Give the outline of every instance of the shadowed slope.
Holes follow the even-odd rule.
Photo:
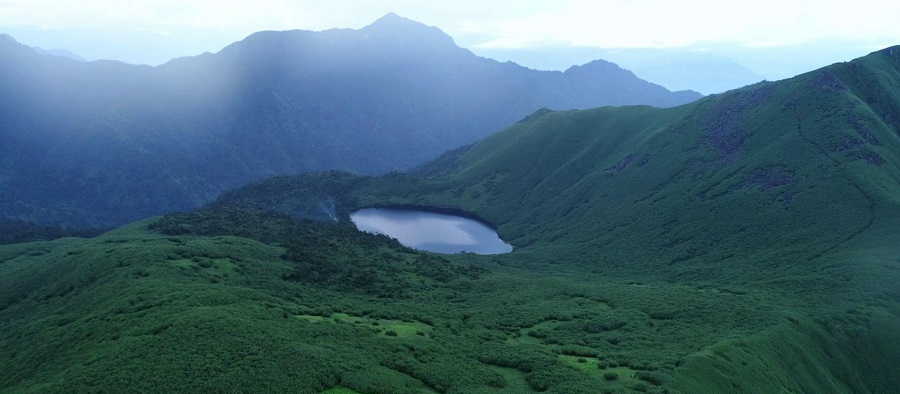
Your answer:
[[[42,55],[6,36],[0,42],[0,207],[3,217],[57,225],[106,227],[170,211],[196,208],[226,190],[268,176],[336,169],[371,175],[406,169],[431,159],[446,150],[478,140],[542,106],[560,109],[629,104],[678,105],[701,97],[693,92],[674,93],[642,80],[611,63],[596,62],[567,73],[538,71],[481,58],[458,46],[442,31],[391,14],[364,28],[256,33],[215,53],[177,59],[158,67],[135,66],[109,61],[87,62]]]

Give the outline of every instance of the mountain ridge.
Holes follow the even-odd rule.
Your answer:
[[[214,207],[267,209],[305,215],[316,213],[301,207],[332,197],[345,212],[368,206],[416,206],[460,209],[493,224],[515,251],[501,264],[543,274],[572,270],[625,283],[679,284],[698,288],[732,286],[752,292],[771,292],[772,311],[798,308],[802,311],[751,335],[736,334],[740,339],[723,340],[687,357],[676,387],[685,392],[779,392],[788,386],[799,392],[890,392],[898,381],[891,371],[900,361],[886,349],[900,349],[900,306],[898,229],[900,225],[900,131],[895,120],[900,99],[900,47],[891,47],[848,62],[835,64],[777,82],[763,82],[672,108],[630,107],[559,111],[542,110],[468,148],[449,153],[417,174],[355,179],[334,185],[320,182],[333,176],[268,179],[225,194]],[[842,384],[817,386],[812,381],[829,382],[833,379]],[[844,336],[850,330],[859,337]]]
[[[900,50],[889,48],[850,62],[840,63],[784,81],[761,83],[675,108],[630,107],[564,111],[540,111],[470,147],[457,150],[413,176],[399,175],[355,181],[355,193],[332,185],[301,182],[307,190],[277,203],[277,207],[304,206],[304,199],[336,198],[346,210],[377,203],[461,208],[497,226],[504,239],[526,250],[598,247],[597,257],[606,256],[605,271],[634,270],[621,265],[638,245],[652,270],[680,277],[702,267],[716,266],[722,281],[735,274],[760,279],[782,275],[793,263],[771,272],[729,266],[729,256],[742,255],[742,264],[817,260],[867,237],[889,236],[900,197],[900,138],[892,114],[900,99],[893,87],[900,76]],[[291,178],[278,178],[231,192],[216,206],[266,208],[252,202],[256,195],[268,202],[279,201],[277,192],[294,189]],[[795,249],[790,257],[772,255],[768,250]],[[728,213],[735,221],[722,224],[718,213]],[[769,247],[757,249],[758,239]],[[711,231],[721,226],[721,235]],[[640,237],[649,233],[660,237]]]

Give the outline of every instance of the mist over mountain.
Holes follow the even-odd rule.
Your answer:
[[[673,106],[701,97],[695,92],[672,92],[642,80],[611,63],[598,61],[563,72],[542,72],[481,58],[458,46],[440,30],[391,14],[360,30],[258,32],[215,53],[177,59],[158,67],[136,66],[110,61],[83,62],[41,55],[6,36],[0,44],[0,142],[2,195],[0,206],[4,217],[74,226],[119,224],[158,213],[192,208],[207,202],[223,191],[264,176],[333,169],[372,174],[407,169],[452,148],[476,141],[541,107],[560,109],[636,104]]]
[[[689,47],[667,48],[604,48],[581,46],[555,46],[532,48],[499,48],[473,47],[472,51],[479,55],[502,60],[508,60],[533,68],[545,70],[564,70],[571,63],[586,62],[595,59],[605,59],[632,71],[641,78],[673,90],[690,89],[706,94],[720,93],[764,80],[780,80],[838,62],[863,56],[879,47],[861,46],[857,43],[840,41],[836,42],[814,42],[802,44],[767,47],[708,45],[699,44]]]
[[[618,48],[612,49],[573,46],[575,47],[551,47],[527,49],[489,48],[473,48],[474,53],[497,59],[507,59],[529,67],[545,70],[560,70],[568,67],[568,62],[588,61],[594,59],[604,59],[615,63],[633,72],[641,78],[674,90],[690,89],[706,94],[720,93],[761,81],[767,77],[728,57],[729,53],[723,53],[684,49]]]
[[[37,47],[33,47],[37,52],[44,55],[55,56],[67,58],[74,60],[80,61],[84,61],[86,60],[68,50],[62,49],[44,49]]]
[[[725,56],[700,53],[673,53],[665,51],[654,51],[626,50],[624,51],[611,51],[604,58],[622,65],[648,81],[652,81],[671,89],[679,90],[688,88],[708,94],[720,93],[762,81],[768,79],[763,75]]]

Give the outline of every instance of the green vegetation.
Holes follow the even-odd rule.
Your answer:
[[[362,394],[358,392],[353,390],[341,387],[336,387],[338,388],[332,388],[321,393],[324,394]]]
[[[395,392],[472,392],[488,388],[496,392],[520,392],[520,387],[553,392],[584,392],[603,380],[594,361],[600,359],[628,368],[670,368],[694,347],[723,337],[712,327],[686,321],[684,326],[661,327],[643,312],[645,301],[633,298],[630,285],[577,275],[546,277],[500,266],[492,257],[468,255],[441,257],[409,250],[384,237],[359,233],[342,243],[329,243],[329,234],[346,230],[339,225],[297,221],[260,212],[227,210],[180,214],[123,228],[94,239],[70,239],[0,247],[3,318],[0,357],[18,367],[2,372],[2,387],[9,392],[111,391],[126,384],[136,391],[241,387],[251,381],[258,392],[319,392],[338,386],[364,393]],[[324,242],[304,247],[321,253],[323,265],[331,258],[354,264],[347,256],[380,249],[382,270],[373,273],[394,280],[405,277],[413,291],[402,293],[348,289],[332,278],[316,281],[293,278],[304,262],[289,259],[291,247],[262,230],[272,229],[271,234],[292,233],[301,243],[306,231]],[[705,298],[698,289],[683,289],[700,310],[740,309],[711,294]],[[424,266],[447,265],[438,280],[405,261],[427,256]],[[529,344],[515,340],[536,326],[547,333]],[[672,333],[689,329],[696,342],[668,343]],[[738,323],[749,330],[766,325],[762,319]],[[578,354],[587,361],[573,367],[569,354]],[[672,295],[656,294],[650,298],[668,298]]]
[[[206,210],[138,222],[92,239],[62,239],[0,247],[0,365],[0,393],[110,392],[207,391],[331,393],[893,393],[899,385],[900,337],[900,132],[895,117],[900,107],[900,49],[895,48],[777,83],[763,83],[672,109],[637,107],[539,113],[471,147],[452,153],[415,174],[366,177],[331,172],[265,180],[232,192]],[[324,196],[332,197],[335,217],[345,218],[349,210],[369,205],[400,204],[463,209],[498,225],[499,234],[517,247],[512,254],[439,256],[404,248],[391,238],[356,232],[346,220],[317,222],[298,219],[318,210]]]
[[[53,226],[43,226],[19,220],[4,220],[0,219],[0,245],[38,241],[46,241],[66,237],[91,237],[96,236],[104,232],[103,230],[89,229],[70,229]]]
[[[335,313],[328,316],[310,315],[298,315],[296,317],[313,322],[319,322],[335,324],[352,324],[370,327],[376,333],[391,337],[409,337],[413,335],[426,336],[425,332],[431,331],[432,327],[428,324],[422,322],[384,319],[380,319],[364,316],[353,316],[341,313]]]

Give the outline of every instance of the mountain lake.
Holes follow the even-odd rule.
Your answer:
[[[445,254],[468,252],[479,254],[498,254],[512,252],[512,246],[501,240],[494,229],[479,221],[456,215],[403,208],[367,208],[351,212],[351,219],[359,230],[374,233],[387,235],[396,239],[405,246],[416,249]]]

